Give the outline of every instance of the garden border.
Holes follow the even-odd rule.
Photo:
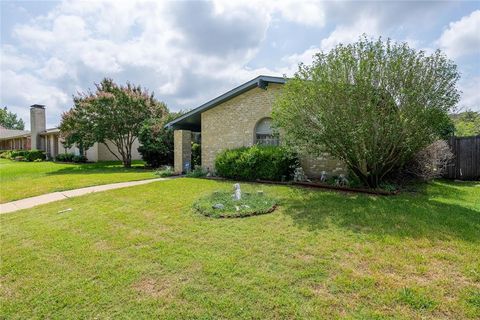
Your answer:
[[[208,218],[219,219],[228,219],[245,218],[254,216],[258,216],[271,213],[275,211],[278,207],[278,204],[274,204],[274,205],[264,212],[260,212],[256,211],[235,216],[233,215],[220,215],[216,217],[213,217],[215,216],[209,214],[205,214],[204,211],[200,210],[197,208],[193,208],[193,210],[197,213],[202,215]]]
[[[370,194],[375,195],[390,196],[397,195],[401,192],[399,190],[391,192],[384,190],[375,190],[360,188],[354,188],[322,184],[311,182],[287,182],[264,180],[258,179],[254,181],[246,181],[244,182],[253,183],[271,184],[278,185],[290,185],[311,188],[325,189],[330,190],[347,192],[354,193]],[[234,181],[236,180],[221,178],[223,177],[207,177],[204,179],[219,180],[229,180]]]

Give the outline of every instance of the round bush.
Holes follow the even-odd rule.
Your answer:
[[[256,146],[226,150],[220,153],[215,160],[215,168],[217,175],[226,178],[251,181],[258,179],[279,181],[283,179],[290,179],[293,175],[293,171],[298,165],[298,160],[295,154],[288,151],[284,147],[270,146]]]
[[[199,199],[192,205],[195,211],[206,216],[216,218],[238,218],[251,216],[269,213],[274,211],[277,205],[277,201],[261,192],[243,192],[241,200],[233,200],[232,192],[222,191],[217,191],[209,195]]]

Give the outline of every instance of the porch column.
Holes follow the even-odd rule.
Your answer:
[[[191,170],[191,131],[187,130],[174,130],[174,169],[176,173],[182,173]]]

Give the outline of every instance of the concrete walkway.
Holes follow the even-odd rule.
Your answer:
[[[86,194],[121,188],[146,184],[158,181],[168,180],[168,178],[157,178],[153,179],[125,182],[109,184],[94,186],[77,189],[55,192],[33,197],[23,199],[6,203],[0,204],[0,214],[3,214],[34,207],[40,205],[73,197],[81,196]]]

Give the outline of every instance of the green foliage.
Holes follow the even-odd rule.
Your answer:
[[[374,188],[383,180],[386,174],[400,167],[419,151],[449,131],[448,114],[459,100],[459,91],[455,88],[459,77],[456,65],[445,57],[439,50],[427,57],[423,51],[415,51],[405,43],[399,44],[381,40],[373,41],[364,37],[355,43],[347,45],[339,45],[328,53],[317,53],[311,66],[300,65],[295,77],[287,82],[281,95],[274,105],[273,116],[275,125],[283,129],[283,139],[287,145],[295,150],[319,155],[326,151],[335,157],[345,162],[349,169],[367,185]]]
[[[156,171],[155,174],[161,177],[168,177],[176,174],[171,166],[166,166],[161,169]]]
[[[75,155],[72,159],[73,162],[76,163],[83,163],[87,162],[87,160],[86,156],[82,155]]]
[[[196,178],[205,177],[207,173],[201,166],[197,165],[195,168],[186,174],[187,177]]]
[[[298,165],[298,160],[295,154],[282,147],[272,146],[256,146],[226,150],[222,152],[216,157],[215,164],[216,173],[222,177],[233,179],[245,180],[250,181],[258,179],[273,180],[279,181],[283,179],[290,179],[293,175],[294,168]]]
[[[193,205],[194,210],[203,215],[215,218],[237,218],[263,214],[271,212],[275,209],[277,202],[276,200],[260,192],[260,193],[250,188],[248,192],[243,192],[241,200],[234,200],[232,196],[232,192],[224,191],[216,191],[205,197],[198,199]],[[217,204],[222,204],[223,208],[216,209],[212,207]]]
[[[96,84],[96,92],[88,91],[74,96],[74,107],[63,114],[60,126],[61,133],[68,146],[76,142],[83,151],[97,142],[104,143],[110,140],[116,148],[121,158],[106,144],[108,150],[127,167],[131,166],[131,156],[133,144],[145,122],[150,119],[162,119],[167,112],[166,105],[158,101],[145,89],[128,83],[124,86],[120,86],[114,83],[112,79],[104,79],[100,84]]]
[[[72,153],[62,153],[64,154],[59,154],[55,157],[55,161],[62,162],[66,162],[83,163],[87,162],[88,159],[83,155],[76,155]]]
[[[150,167],[157,168],[163,165],[172,165],[173,161],[174,153],[173,149],[174,147],[173,130],[169,128],[165,128],[165,125],[176,117],[176,114],[170,113],[170,115],[165,107],[165,112],[159,117],[150,119],[145,122],[140,130],[138,138],[141,145],[138,149],[142,156],[142,158]]]
[[[25,155],[24,155],[27,161],[44,160],[46,159],[46,154],[44,151],[38,150],[29,150],[25,152]]]
[[[13,151],[12,150],[8,150],[6,151],[2,151],[4,152],[0,153],[0,158],[7,159],[11,159],[11,155]]]
[[[194,142],[192,142],[191,153],[191,163],[194,168],[197,166],[201,166],[201,144]]]
[[[11,150],[2,153],[1,158],[9,159],[19,161],[27,161],[31,162],[33,161],[40,160],[42,161],[46,159],[46,154],[44,151],[38,150]]]
[[[455,126],[455,135],[460,137],[480,135],[480,112],[471,111],[470,109],[466,111],[452,116],[453,122]]]
[[[73,158],[76,156],[72,153],[62,153],[64,154],[59,154],[55,157],[55,161],[62,162],[73,162]]]
[[[7,107],[2,108],[4,109],[0,108],[0,126],[2,126],[8,129],[23,130],[25,126],[24,122],[21,118],[17,118],[17,116],[15,113],[8,111]]]

